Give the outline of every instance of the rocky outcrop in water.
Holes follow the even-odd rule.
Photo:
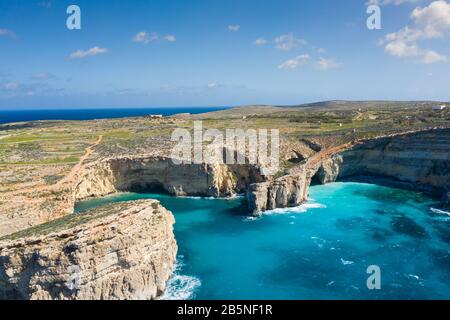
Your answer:
[[[119,191],[126,191],[144,189],[161,189],[175,196],[198,196],[227,197],[239,192],[244,192],[248,184],[264,181],[264,178],[256,167],[248,165],[237,165],[229,166],[222,164],[187,164],[175,165],[170,158],[152,157],[124,157],[99,161],[88,166],[75,189],[75,199],[82,199],[95,196],[102,196]]]
[[[249,211],[256,216],[260,215],[264,211],[280,208],[293,207],[298,206],[306,200],[307,194],[305,187],[306,187],[306,175],[289,175],[275,180],[251,185],[247,191],[247,198]]]
[[[174,216],[156,201],[143,200],[126,203],[117,203],[99,208],[81,215],[73,215],[44,224],[11,236],[7,239],[0,241],[0,299],[69,299],[155,299],[165,291],[166,282],[172,273],[176,257],[177,247],[173,232]]]

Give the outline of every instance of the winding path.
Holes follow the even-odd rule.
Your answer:
[[[76,165],[72,167],[71,171],[62,179],[55,184],[50,186],[46,185],[37,186],[23,189],[7,193],[2,194],[1,201],[17,201],[17,199],[10,199],[11,196],[17,196],[22,195],[28,192],[43,191],[52,191],[59,190],[66,184],[70,184],[75,182],[76,178],[80,172],[83,168],[84,162],[91,156],[94,151],[95,147],[99,145],[102,142],[103,136],[99,135],[98,139],[91,145],[85,149],[85,152]]]
[[[85,161],[94,152],[94,148],[99,145],[102,141],[103,137],[104,136],[100,135],[99,136],[95,143],[85,149],[85,154],[81,157],[79,161],[64,178],[57,182],[55,185],[51,186],[53,190],[53,188],[59,188],[62,184],[73,182],[82,168]]]

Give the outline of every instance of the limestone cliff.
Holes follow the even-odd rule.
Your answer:
[[[280,208],[293,207],[298,206],[306,200],[307,194],[307,190],[306,175],[289,175],[270,181],[262,183],[258,183],[251,185],[247,191],[247,198],[249,211],[254,215],[259,215],[264,211]]]
[[[450,183],[450,129],[440,129],[390,137],[380,138],[359,143],[352,148],[341,153],[342,159],[339,170],[338,178],[346,178],[363,175],[392,178],[412,188],[429,192],[441,197]]]
[[[335,181],[339,179],[347,179],[359,176],[373,176],[393,179],[397,181],[399,186],[425,191],[443,198],[444,206],[448,206],[449,198],[448,191],[450,184],[450,129],[435,129],[430,130],[386,137],[356,142],[350,145],[345,145],[321,151],[300,165],[291,170],[289,174],[283,177],[260,184],[254,184],[248,189],[247,196],[249,210],[255,215],[259,215],[266,210],[297,206],[307,199],[309,186],[312,181],[323,184]]]
[[[326,184],[331,182],[335,182],[338,179],[343,161],[343,157],[340,155],[335,155],[331,157],[323,160],[317,172],[313,178],[315,178],[314,182],[318,182],[321,184]]]
[[[202,196],[223,197],[230,196],[238,192],[244,192],[248,184],[263,181],[264,178],[255,167],[249,165],[229,166],[222,164],[187,164],[175,165],[170,158],[154,157],[123,157],[103,160],[91,164],[86,168],[75,189],[75,199],[83,199],[94,196],[102,196],[119,191],[127,191],[139,189],[160,188],[175,196]]]
[[[174,216],[156,201],[142,200],[105,206],[81,215],[72,215],[18,233],[0,241],[0,299],[154,299],[164,292],[166,283],[172,272],[176,256],[177,248],[173,232]]]
[[[143,156],[125,156],[98,160],[80,166],[77,174],[73,175],[69,182],[52,189],[48,188],[36,189],[19,196],[15,196],[12,200],[5,197],[0,197],[0,206],[6,213],[0,215],[0,237],[56,219],[72,213],[76,201],[92,197],[100,197],[117,192],[136,191],[144,189],[159,189],[175,196],[198,196],[221,197],[231,196],[237,193],[244,193],[250,184],[265,181],[265,177],[260,172],[258,166],[248,165],[230,165],[218,164],[214,165],[200,164],[190,164],[175,165],[171,159],[166,157],[141,155]]]

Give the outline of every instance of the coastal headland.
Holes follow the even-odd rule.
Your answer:
[[[258,216],[267,210],[300,206],[307,198],[310,184],[356,179],[389,184],[404,188],[423,191],[441,200],[443,210],[448,209],[450,185],[450,110],[433,110],[434,102],[414,102],[364,101],[358,102],[332,101],[300,106],[249,106],[202,114],[77,121],[40,121],[0,125],[0,297],[8,299],[156,299],[164,293],[166,283],[174,268],[177,246],[172,227],[174,220],[172,214],[155,201],[140,201],[102,207],[80,215],[73,215],[75,202],[121,192],[145,190],[158,190],[177,196],[231,197],[237,194],[246,194],[249,215]],[[280,133],[280,167],[277,173],[265,176],[260,166],[252,164],[174,164],[170,155],[174,144],[170,134],[176,129],[192,130],[194,121],[202,121],[204,127],[224,130],[228,128],[256,129],[278,129]]]

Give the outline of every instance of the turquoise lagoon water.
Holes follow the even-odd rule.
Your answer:
[[[104,203],[147,198],[155,198],[174,213],[176,219],[175,232],[179,248],[177,269],[169,284],[165,299],[450,299],[450,217],[446,213],[430,209],[437,203],[420,193],[367,184],[345,182],[311,187],[310,202],[298,208],[269,212],[258,219],[247,218],[242,198],[230,199],[178,198],[157,194],[135,194],[129,193],[81,203],[76,207],[79,212]],[[381,269],[381,290],[371,291],[367,289],[367,268],[371,265],[378,265]]]

